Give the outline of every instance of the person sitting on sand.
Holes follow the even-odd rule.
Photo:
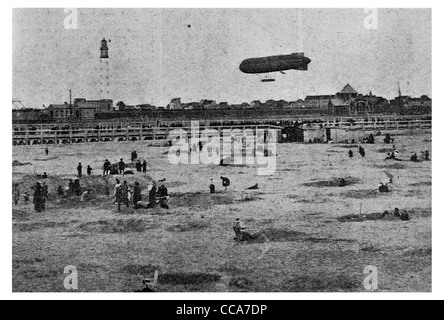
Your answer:
[[[388,193],[389,191],[388,185],[386,184],[381,183],[381,186],[379,188],[379,192],[382,193]]]
[[[399,218],[401,218],[401,214],[399,208],[395,208],[394,217]]]
[[[424,158],[425,161],[430,161],[430,152],[429,151],[425,151]]]
[[[403,211],[401,214],[401,221],[410,221],[410,218],[407,212]]]
[[[246,230],[246,228],[242,220],[238,218],[237,220],[236,218],[234,225],[233,224],[233,229],[235,233],[236,237],[235,240],[238,241],[243,241],[243,234]]]
[[[353,158],[354,156],[354,154],[352,150],[350,150],[349,153],[349,158]]]
[[[235,240],[240,242],[251,241],[257,239],[257,236],[252,235],[246,231],[246,227],[243,222],[239,219],[236,219],[236,220],[233,226],[233,229],[236,235]]]
[[[80,198],[80,202],[84,202],[90,199],[91,190],[89,189],[85,191],[84,191],[81,196]]]
[[[247,189],[248,190],[258,190],[259,188],[258,184],[255,185]]]
[[[339,187],[346,187],[347,185],[347,183],[345,179],[341,179],[339,183]]]
[[[169,209],[169,207],[167,204],[167,203],[169,199],[168,190],[164,184],[163,181],[162,183],[158,190],[157,189],[157,193],[156,197],[160,204],[160,207],[165,209]]]
[[[418,155],[415,153],[416,154],[412,155],[411,160],[411,162],[419,162]]]

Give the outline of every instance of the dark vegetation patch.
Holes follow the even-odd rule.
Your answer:
[[[341,193],[341,196],[346,198],[359,199],[369,199],[376,198],[382,194],[378,191],[380,190],[367,189],[369,190],[352,190],[347,192]]]
[[[51,229],[58,228],[63,228],[68,227],[71,223],[75,223],[78,221],[73,221],[71,222],[45,222],[23,223],[14,223],[13,226],[18,232],[29,232],[47,228]]]
[[[401,170],[406,168],[406,165],[402,164],[398,162],[399,163],[388,163],[383,165],[379,165],[375,166],[377,168],[384,169]]]
[[[360,183],[361,181],[360,179],[353,177],[346,177],[342,178],[333,178],[329,180],[319,180],[306,183],[302,184],[305,186],[310,187],[316,187],[320,188],[327,187],[339,187],[343,178],[345,181],[345,186],[355,185]]]
[[[289,279],[283,283],[284,291],[291,292],[302,292],[306,293],[311,292],[349,292],[354,291],[358,289],[362,286],[362,279],[354,278],[350,276],[345,274],[339,275],[327,273],[321,273],[323,274],[310,275],[297,277],[295,278]]]
[[[230,287],[234,287],[239,289],[246,290],[250,288],[250,287],[254,285],[254,283],[252,280],[245,278],[242,277],[238,278],[234,278],[230,280],[229,285]]]
[[[152,265],[128,265],[119,270],[123,273],[127,273],[130,274],[137,275],[139,274],[145,278],[153,277],[155,272],[159,270],[159,267]]]
[[[30,163],[22,163],[19,161],[15,160],[12,162],[12,166],[15,167],[26,166],[33,165]]]
[[[12,213],[13,220],[22,221],[30,221],[32,216],[33,215],[29,212],[21,210],[15,209],[14,210],[13,208]]]
[[[293,242],[300,241],[306,238],[307,238],[307,234],[301,232],[278,229],[267,229],[260,233],[264,236],[271,242]]]
[[[174,207],[186,207],[195,209],[199,209],[203,211],[210,209],[214,205],[227,205],[233,203],[233,199],[225,194],[209,194],[197,192],[198,193],[170,193],[172,205],[174,202]]]
[[[156,228],[156,225],[152,224],[148,224],[145,220],[127,219],[129,220],[113,220],[89,222],[81,224],[78,229],[85,232],[100,233],[108,234],[119,233],[139,233],[143,232],[147,230]]]
[[[316,238],[310,237],[302,240],[306,242],[319,243],[353,243],[357,242],[356,240],[348,239],[343,239],[325,238]]]
[[[337,220],[343,223],[348,222],[355,222],[376,221],[400,221],[400,219],[396,218],[392,215],[382,218],[382,213],[370,213],[372,214],[354,215],[349,215],[337,218],[339,219]]]
[[[427,187],[432,186],[432,182],[430,181],[426,182],[421,182],[410,184],[410,186],[415,187]]]
[[[333,147],[338,148],[350,149],[353,148],[359,148],[359,145],[354,145],[356,144],[347,145],[347,144],[345,145],[336,145]]]
[[[432,248],[428,248],[426,249],[417,249],[409,251],[404,254],[405,256],[418,257],[431,257],[432,255]]]
[[[226,263],[218,268],[217,271],[223,273],[227,273],[236,274],[244,272],[242,269],[233,263],[229,262]]]
[[[240,202],[252,202],[257,201],[264,200],[264,199],[255,195],[248,195],[242,198],[236,201]]]
[[[191,222],[186,222],[182,224],[175,225],[167,228],[166,230],[170,232],[188,232],[202,230],[206,229],[210,227],[210,223],[203,221],[189,221]]]
[[[158,280],[158,284],[169,285],[192,285],[205,284],[217,282],[221,280],[221,275],[202,273],[176,273],[174,274],[160,274]]]
[[[382,153],[386,154],[391,153],[393,152],[393,148],[384,148],[377,150],[378,153]]]
[[[377,221],[396,221],[403,222],[398,218],[393,216],[393,211],[390,211],[390,215],[386,216],[387,217],[382,217],[382,213],[374,213],[359,215],[350,215],[339,217],[338,220],[343,223],[350,222],[354,222]],[[431,217],[431,209],[423,209],[407,209],[406,210],[402,209],[401,212],[406,212],[410,218],[422,218]]]

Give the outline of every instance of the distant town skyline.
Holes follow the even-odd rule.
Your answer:
[[[279,100],[296,101],[310,95],[328,95],[338,93],[348,82],[359,92],[365,94],[371,93],[390,99],[398,95],[398,80],[401,84],[402,94],[417,97],[424,95],[432,97],[431,60],[431,9],[378,9],[378,29],[370,30],[363,25],[367,15],[363,9],[128,9],[78,9],[78,30],[65,30],[64,21],[68,14],[62,9],[15,9],[13,13],[13,99],[21,100],[27,108],[40,108],[45,105],[69,101],[69,89],[73,91],[73,98],[100,99],[100,45],[103,38],[110,40],[109,53],[110,99],[132,105],[151,103],[158,106],[165,106],[174,98],[180,97],[184,103],[208,99],[235,104],[257,100]],[[303,52],[312,60],[308,71],[289,71],[285,74],[245,75],[238,68],[243,59],[288,53]],[[265,78],[276,79],[271,83],[260,82]]]

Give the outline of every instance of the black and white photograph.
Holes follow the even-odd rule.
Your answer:
[[[12,293],[146,293],[147,298],[166,293],[246,294],[251,293],[319,294],[324,293],[432,293],[432,164],[435,160],[432,147],[432,8],[237,8],[179,8],[12,8],[12,136],[4,146],[12,150],[11,202],[12,210],[12,262]],[[263,314],[268,308],[260,305],[248,311],[228,306],[219,310],[220,314]],[[188,316],[197,311],[184,305],[173,313]]]

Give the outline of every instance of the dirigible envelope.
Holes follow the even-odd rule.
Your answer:
[[[257,74],[264,73],[279,72],[289,70],[299,70],[304,71],[308,70],[308,64],[312,61],[306,57],[304,53],[293,53],[295,54],[285,55],[273,56],[258,58],[247,59],[241,63],[240,68],[241,71],[248,74]]]

